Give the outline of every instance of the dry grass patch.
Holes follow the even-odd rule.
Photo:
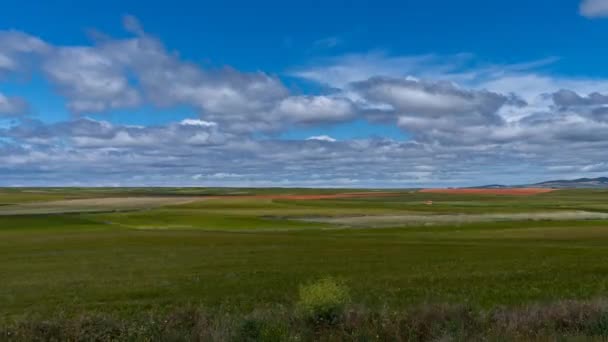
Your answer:
[[[50,214],[85,212],[95,212],[142,209],[170,205],[175,205],[204,200],[202,197],[170,197],[121,197],[103,198],[77,199],[41,202],[27,203],[0,207],[0,215]]]
[[[405,225],[434,224],[457,224],[481,222],[514,221],[549,221],[572,220],[595,220],[608,219],[608,213],[581,211],[556,211],[554,212],[516,213],[484,214],[438,214],[418,215],[414,214],[402,215],[353,216],[345,217],[306,218],[301,220],[312,222],[320,222],[340,225],[360,227],[387,227]]]

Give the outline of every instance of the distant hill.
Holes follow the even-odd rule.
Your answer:
[[[492,184],[480,186],[470,187],[472,189],[489,189],[512,188],[522,188],[526,187],[541,188],[608,188],[608,177],[601,177],[597,178],[582,178],[570,180],[554,180],[537,183],[533,184],[519,185],[515,185],[509,186],[510,185]]]
[[[601,177],[597,178],[582,178],[571,180],[555,180],[549,181],[528,185],[532,187],[557,188],[608,188],[608,177]]]
[[[513,186],[509,186],[498,184],[489,184],[491,185],[487,185],[471,187],[469,188],[476,189],[492,189],[509,188]]]

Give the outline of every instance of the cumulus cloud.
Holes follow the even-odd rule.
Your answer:
[[[339,186],[381,186],[396,187],[439,185],[448,186],[493,183],[504,178],[513,183],[544,180],[551,175],[557,177],[592,176],[605,170],[608,128],[608,80],[559,77],[541,73],[535,69],[556,61],[552,58],[511,65],[480,65],[472,55],[436,56],[390,56],[381,52],[329,58],[290,73],[325,86],[316,94],[299,93],[287,87],[278,76],[261,71],[245,72],[229,67],[204,67],[183,58],[145,30],[134,17],[125,17],[124,27],[132,35],[126,38],[99,37],[87,46],[56,46],[28,34],[11,31],[0,33],[0,73],[16,73],[37,68],[66,100],[69,109],[76,114],[70,121],[46,123],[28,117],[0,127],[0,185],[23,183],[34,185],[65,184],[65,179],[90,184],[90,178],[116,185]],[[406,132],[407,142],[380,137],[351,140],[319,135],[300,140],[281,140],[271,133],[302,127],[318,129],[355,120],[394,126]],[[160,125],[130,126],[86,117],[86,113],[103,113],[152,104],[159,107],[185,106],[196,111],[194,117]],[[22,98],[0,95],[0,115],[16,115],[28,108]]]
[[[346,98],[327,96],[291,96],[279,102],[274,112],[278,120],[286,120],[298,123],[320,123],[347,121],[354,118],[356,114],[356,109],[354,104],[350,100]]]
[[[583,0],[580,6],[580,13],[584,16],[590,18],[604,17],[608,17],[608,0]]]
[[[27,62],[33,57],[46,53],[50,50],[50,46],[39,38],[19,31],[10,30],[12,31],[0,31],[0,77],[3,73],[21,71],[27,66]]]
[[[111,109],[136,107],[140,102],[139,92],[130,84],[125,72],[125,68],[101,50],[95,48],[81,47],[62,47],[55,50],[44,64],[43,69],[47,76],[58,88],[61,93],[68,98],[68,106],[73,112],[78,113],[103,112]]]
[[[338,88],[358,105],[364,116],[370,120],[396,125],[419,142],[458,146],[468,146],[484,149],[504,148],[509,145],[525,146],[531,149],[543,144],[569,144],[578,136],[584,141],[597,140],[604,130],[603,124],[608,117],[604,94],[608,91],[608,80],[560,77],[540,73],[535,69],[557,61],[553,58],[510,65],[478,65],[470,55],[445,56],[441,58],[432,55],[397,57],[379,53],[363,55],[349,55],[326,60],[317,65],[296,71],[294,75]]]
[[[27,54],[39,58],[39,68],[59,93],[66,98],[68,108],[75,114],[102,113],[117,109],[130,109],[148,102],[160,107],[187,105],[196,109],[205,120],[221,123],[224,129],[242,133],[275,131],[286,125],[336,122],[351,119],[355,114],[354,106],[348,99],[332,96],[304,96],[291,94],[278,77],[262,72],[241,72],[231,67],[205,68],[180,58],[178,54],[168,51],[158,39],[146,33],[134,17],[127,16],[124,20],[125,29],[136,36],[120,39],[101,36],[89,46],[57,46],[46,43],[38,38],[19,32],[1,32],[0,43],[6,43],[0,49],[0,68],[15,70],[18,54]]]
[[[592,93],[586,96],[582,96],[571,90],[562,89],[562,90],[552,94],[553,101],[556,105],[564,107],[577,106],[608,105],[608,95],[603,95],[597,92]]]
[[[216,124],[195,119],[186,119],[178,123],[174,123],[164,126],[133,126],[115,125],[105,121],[100,121],[87,118],[81,118],[73,121],[50,124],[45,124],[39,121],[30,120],[6,130],[6,135],[29,144],[53,146],[61,143],[70,142],[73,147],[84,148],[132,148],[136,147],[141,150],[163,150],[169,147],[210,146],[224,143],[227,136],[219,131]]]
[[[180,122],[181,125],[192,126],[211,127],[216,127],[218,123],[196,119],[185,119]]]
[[[472,113],[484,116],[492,116],[507,100],[506,96],[486,91],[478,91],[464,90],[449,82],[430,82],[407,79],[385,78],[373,78],[366,81],[355,83],[352,87],[366,98],[371,101],[389,104],[395,110],[401,113],[435,116],[452,113]]]
[[[265,117],[279,101],[289,96],[289,92],[277,77],[261,72],[244,73],[229,67],[204,69],[193,63],[180,59],[177,54],[170,53],[159,40],[143,32],[142,28],[130,22],[127,27],[136,26],[132,29],[139,33],[138,37],[126,40],[110,40],[100,47],[105,55],[132,74],[137,81],[139,91],[146,100],[158,106],[165,107],[180,105],[190,106],[198,110],[205,119],[222,123],[226,128],[241,131],[271,129]]]
[[[230,67],[204,69],[193,63],[180,59],[177,54],[170,53],[159,40],[145,33],[133,17],[126,17],[125,26],[131,32],[137,33],[136,37],[121,40],[105,39],[89,47],[55,47],[53,53],[45,59],[43,70],[51,81],[68,100],[68,107],[75,113],[104,112],[112,109],[136,107],[145,101],[161,107],[184,105],[197,109],[205,120],[221,123],[224,129],[240,133],[274,131],[286,125],[344,121],[352,118],[355,111],[351,102],[344,98],[324,96],[306,96],[292,95],[277,77],[260,71],[245,73]]]
[[[462,135],[466,132],[481,134],[486,130],[503,125],[505,120],[497,113],[502,106],[514,101],[511,97],[484,90],[471,90],[463,89],[450,82],[432,82],[401,78],[376,77],[365,81],[353,83],[352,89],[373,108],[383,109],[371,112],[371,117],[395,123],[401,128],[421,139],[444,139],[449,135]]]
[[[235,119],[226,116],[254,113],[269,109],[277,99],[287,96],[287,91],[277,79],[261,72],[255,73],[242,73],[228,67],[214,70],[205,70],[168,52],[160,41],[146,34],[130,19],[125,22],[129,29],[139,33],[136,37],[122,40],[106,39],[90,47],[57,47],[52,55],[46,59],[43,69],[49,78],[69,100],[70,108],[76,112],[98,112],[116,108],[127,108],[139,105],[143,98],[159,106],[189,105],[198,109],[205,115],[213,119]]]
[[[400,142],[389,139],[375,139],[332,141],[330,137],[319,136],[309,140],[256,140],[223,134],[218,126],[185,124],[179,122],[153,127],[124,126],[88,119],[52,124],[24,122],[2,134],[11,137],[13,142],[0,144],[0,182],[4,185],[27,181],[31,184],[65,184],[65,180],[90,184],[93,178],[100,184],[130,185],[134,184],[151,185],[298,186],[345,186],[398,187],[474,185],[504,178],[514,183],[545,179],[549,175],[592,175],[602,172],[605,160],[604,150],[608,145],[605,139],[579,138],[578,134],[589,134],[588,126],[564,115],[558,119],[549,116],[536,118],[535,122],[526,122],[524,131],[532,134],[526,137],[520,132],[517,139],[506,139],[498,145],[489,144],[492,137],[477,145],[427,143],[415,141]],[[599,125],[593,135],[597,137],[608,132],[608,127]],[[39,139],[46,136],[51,139],[46,141]]]
[[[100,38],[90,46],[54,46],[32,36],[17,32],[0,32],[0,65],[5,69],[15,70],[18,54],[27,54],[38,57],[40,69],[62,95],[66,97],[69,109],[76,114],[104,112],[114,109],[127,109],[140,105],[145,101],[160,106],[188,105],[200,111],[201,115],[218,122],[233,123],[239,127],[247,127],[244,123],[261,119],[290,93],[277,77],[262,72],[244,73],[229,67],[213,69],[204,69],[193,63],[183,60],[176,54],[168,51],[158,39],[145,33],[134,17],[126,17],[124,21],[125,28],[136,35],[127,39]]]
[[[0,94],[0,117],[5,116],[12,116],[24,114],[28,111],[28,105],[26,101],[18,97],[9,97],[1,93]]]
[[[336,142],[337,140],[327,135],[321,135],[317,136],[312,136],[307,138],[306,140],[330,142]]]

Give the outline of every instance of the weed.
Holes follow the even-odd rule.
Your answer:
[[[312,283],[300,287],[298,307],[307,319],[316,325],[331,325],[336,324],[350,300],[349,290],[347,286],[342,282],[330,277],[326,277]]]

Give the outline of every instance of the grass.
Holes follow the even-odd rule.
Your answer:
[[[232,313],[193,306],[187,306],[167,312],[150,312],[134,314],[128,320],[112,315],[97,313],[88,313],[72,316],[62,314],[46,319],[35,316],[11,321],[0,327],[0,339],[11,341],[230,341],[492,341],[605,341],[608,337],[608,303],[603,300],[588,301],[563,301],[547,305],[535,305],[513,308],[501,307],[486,311],[476,311],[466,306],[430,305],[395,311],[386,310],[371,311],[357,307],[343,307],[328,319],[311,319],[298,311],[283,307],[266,308],[246,314]]]
[[[576,210],[608,212],[608,192],[593,190],[566,190],[528,197],[422,194],[405,191],[396,197],[318,200],[221,199],[121,212],[0,216],[0,321],[2,326],[15,328],[24,322],[42,322],[63,314],[70,323],[80,315],[104,316],[117,321],[151,312],[161,317],[187,305],[244,319],[253,312],[280,307],[290,311],[298,301],[299,287],[321,278],[334,277],[348,286],[352,304],[370,313],[405,312],[415,307],[464,306],[478,313],[538,305],[549,306],[564,300],[584,301],[608,296],[608,224],[607,220],[574,220],[440,223],[432,226],[412,225],[401,227],[347,229],[339,225],[294,220],[306,217],[350,217],[358,215],[412,215],[560,212]],[[42,196],[48,201],[70,198],[128,197],[134,194],[190,196],[194,193],[240,192],[236,190],[180,189],[57,189],[44,194],[9,188],[0,192],[4,202],[34,201],[33,197]],[[295,193],[299,191],[270,189],[270,193]],[[422,203],[429,199],[436,202],[431,207]],[[254,193],[263,193],[267,190],[249,190]]]

